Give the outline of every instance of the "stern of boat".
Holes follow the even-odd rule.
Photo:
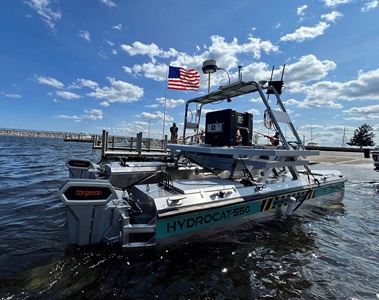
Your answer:
[[[107,181],[103,180],[93,180],[71,179],[62,186],[59,191],[59,196],[63,203],[67,209],[67,220],[69,232],[69,240],[71,244],[83,245],[94,244],[102,242],[111,243],[119,243],[125,248],[142,247],[155,246],[155,222],[156,210],[153,201],[146,197],[138,203],[128,196],[126,192],[115,188]]]

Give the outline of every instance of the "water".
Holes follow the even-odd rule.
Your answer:
[[[268,222],[250,222],[239,228],[224,232],[218,236],[202,238],[150,250],[123,251],[117,246],[99,246],[83,247],[71,246],[68,242],[65,211],[57,195],[57,191],[67,178],[68,172],[64,162],[73,157],[91,158],[95,162],[99,161],[100,152],[92,150],[91,145],[86,143],[66,143],[59,139],[54,139],[0,136],[0,299],[264,299],[379,299],[378,220],[379,206],[378,195],[372,186],[379,174],[374,172],[371,164],[355,166],[350,165],[324,164],[314,165],[311,169],[339,169],[349,177],[343,199],[335,200],[327,207],[314,209],[285,221],[275,220]]]

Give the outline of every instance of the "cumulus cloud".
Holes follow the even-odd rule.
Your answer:
[[[324,32],[330,25],[324,22],[319,22],[316,26],[312,27],[310,27],[302,26],[293,33],[287,34],[280,38],[280,41],[291,41],[302,42],[307,39],[312,39],[316,38],[316,37],[324,34]]]
[[[318,60],[316,56],[312,55],[307,55],[302,57],[295,63],[286,65],[286,82],[290,85],[295,85],[301,83],[312,81],[319,80],[325,77],[329,71],[336,69],[336,65],[333,61],[327,60],[322,61]]]
[[[105,100],[111,103],[116,102],[125,103],[137,101],[142,97],[144,93],[143,89],[139,87],[123,81],[118,80],[114,79],[116,78],[106,77],[110,84],[110,87],[107,86],[102,88],[96,87],[94,91],[86,95],[96,98]]]
[[[121,49],[128,53],[128,54],[132,56],[139,55],[147,55],[153,59],[155,57],[159,57],[168,58],[173,57],[178,55],[177,51],[172,48],[171,48],[167,51],[165,51],[159,48],[155,43],[147,44],[142,43],[138,41],[135,41],[132,45],[128,45],[124,44],[121,45]]]
[[[84,39],[89,42],[91,41],[90,34],[88,31],[79,31],[78,36]]]
[[[288,89],[289,92],[301,93],[305,93],[307,97],[302,101],[292,99],[285,102],[289,105],[292,105],[300,107],[317,107],[340,108],[344,106],[339,102],[346,101],[364,100],[375,101],[379,101],[379,87],[377,83],[379,80],[379,69],[370,71],[366,72],[360,71],[356,79],[345,82],[340,82],[322,81],[308,86],[300,84],[294,86]],[[358,110],[349,110],[345,113],[352,113]],[[366,108],[358,108],[362,110]]]
[[[166,113],[166,115],[164,115],[164,113],[160,111],[156,111],[155,113],[145,112],[143,112],[137,116],[144,119],[155,120],[161,120],[165,119],[165,122],[170,122],[174,120],[174,118],[170,116]]]
[[[354,121],[359,121],[374,120],[379,119],[379,105],[374,105],[370,106],[360,107],[355,107],[342,111],[347,115],[344,119]]]
[[[57,96],[67,99],[76,99],[80,98],[80,96],[74,93],[65,91],[58,91],[56,92]]]
[[[172,99],[166,99],[162,97],[163,98],[159,98],[155,99],[162,105],[160,106],[164,106],[165,101],[166,103],[166,108],[173,108],[181,105],[185,103],[185,100],[181,99],[176,99],[178,100]]]
[[[25,0],[24,3],[25,3],[31,7],[50,28],[50,29],[55,30],[55,23],[61,19],[61,14],[59,11],[55,11],[50,7],[52,2],[54,2],[55,1],[45,0]]]
[[[329,7],[333,7],[343,4],[351,3],[354,0],[323,0],[326,6]]]
[[[14,94],[12,93],[10,94],[5,94],[5,96],[9,98],[16,99],[22,98],[22,96],[18,94]]]
[[[325,14],[321,15],[321,18],[326,20],[327,21],[331,22],[335,22],[337,18],[339,18],[343,16],[343,14],[339,12],[335,11],[332,12],[327,14]]]
[[[57,80],[51,77],[35,75],[34,77],[37,82],[41,84],[45,84],[59,89],[64,87],[64,84]]]
[[[97,83],[91,80],[85,79],[77,79],[77,80],[80,84],[83,87],[87,87],[93,89],[97,87],[98,85]]]
[[[134,65],[132,68],[124,67],[123,68],[126,73],[133,74],[139,76],[143,76],[158,81],[163,81],[167,79],[168,66],[163,64],[159,64],[151,62],[150,62],[139,65]]]
[[[72,116],[68,115],[59,115],[55,116],[55,118],[66,119],[70,119],[75,121],[76,122],[80,122],[84,119],[97,120],[101,120],[103,117],[103,113],[101,110],[97,109],[94,109],[90,110],[85,110],[83,114],[79,116],[75,115]]]
[[[99,105],[105,107],[109,107],[110,105],[108,102],[104,101],[99,104]]]
[[[361,12],[365,13],[366,12],[375,8],[378,6],[378,1],[374,0],[376,1],[372,1],[365,3],[364,7],[361,8]]]
[[[62,119],[71,119],[77,122],[80,122],[82,119],[82,117],[78,116],[61,115],[57,115],[56,117],[55,115],[55,118]]]
[[[103,118],[103,114],[102,110],[98,109],[93,109],[91,110],[85,110],[85,115],[84,113],[83,118],[94,120],[101,120]]]
[[[307,5],[303,5],[297,8],[297,15],[302,16],[306,15],[305,14],[305,10],[306,10],[308,6]]]
[[[100,4],[101,3],[109,7],[116,7],[116,5],[113,1],[109,0],[100,0]]]
[[[228,71],[232,68],[236,68],[239,64],[238,55],[243,53],[256,59],[260,58],[262,53],[278,52],[280,49],[269,41],[265,41],[249,35],[246,43],[238,43],[237,38],[229,42],[223,37],[215,35],[211,37],[211,45],[208,47],[204,46],[204,53],[197,55],[190,55],[186,53],[179,52],[174,49],[168,51],[164,51],[154,44],[147,45],[139,42],[135,42],[131,45],[123,45],[122,49],[132,55],[148,55],[152,60],[149,62],[132,66],[123,66],[124,71],[129,74],[153,79],[157,81],[165,81],[167,78],[168,65],[159,63],[155,59],[156,57],[167,58],[171,57],[176,58],[169,63],[173,66],[180,66],[186,68],[193,68],[200,71],[202,67],[203,62],[211,57],[217,60],[217,65]],[[224,72],[218,72],[211,78],[212,85],[225,84],[226,78]],[[199,73],[203,78],[200,82],[206,82],[205,74]],[[231,76],[231,81],[238,78],[236,74]]]
[[[70,86],[67,86],[71,89],[80,89],[84,87],[89,87],[87,88],[93,89],[97,87],[98,85],[97,83],[91,80],[85,79],[76,79],[76,81],[68,85]]]

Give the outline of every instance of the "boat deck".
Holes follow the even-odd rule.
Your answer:
[[[237,146],[233,147],[211,147],[195,145],[173,144],[169,144],[166,148],[176,151],[188,152],[192,152],[216,155],[237,155],[238,157],[247,156],[257,156],[280,157],[285,157],[308,156],[314,156],[319,155],[319,150],[289,150],[285,149],[255,148],[254,146],[250,147]]]

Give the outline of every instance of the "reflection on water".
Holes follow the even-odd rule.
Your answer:
[[[198,237],[189,241],[163,246],[148,250],[123,251],[119,246],[105,246],[78,247],[68,245],[65,211],[57,196],[57,191],[69,175],[64,163],[73,156],[98,160],[99,153],[93,152],[90,145],[85,143],[71,144],[58,140],[44,139],[0,137],[0,161],[3,167],[0,171],[0,299],[173,299],[376,299],[378,292],[379,264],[376,256],[378,252],[377,213],[379,209],[378,195],[366,176],[370,171],[369,166],[349,167],[338,165],[318,165],[311,168],[338,168],[349,177],[343,198],[330,199],[326,207],[314,207],[308,210],[300,210],[289,219],[266,221],[251,221],[238,228],[227,230],[218,235]]]

